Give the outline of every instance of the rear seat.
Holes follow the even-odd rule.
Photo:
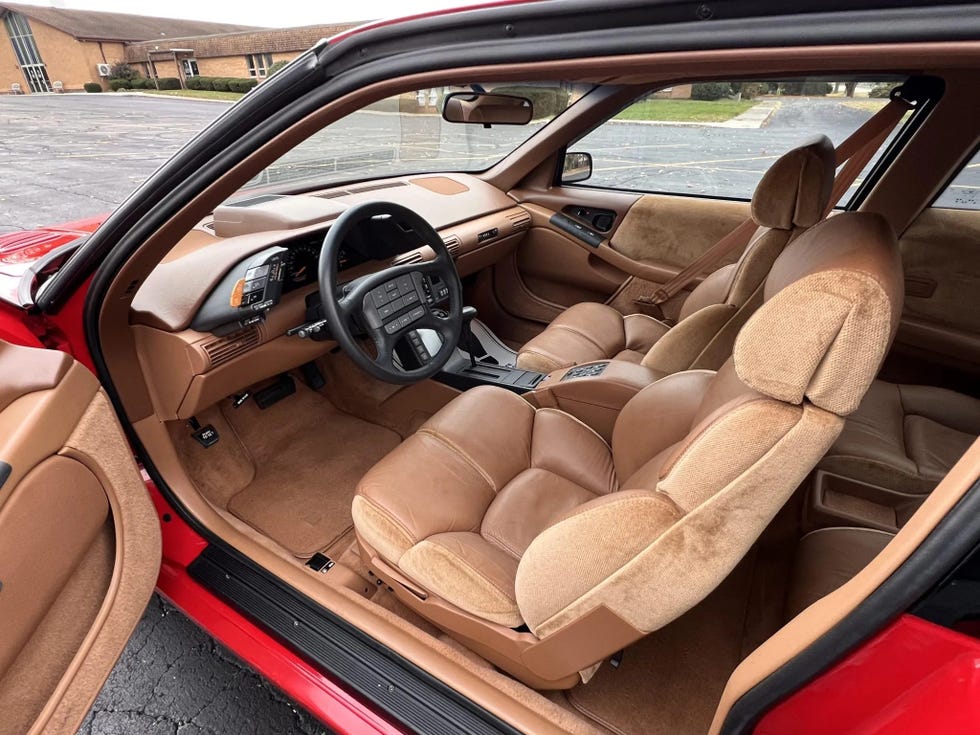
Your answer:
[[[857,411],[849,416],[841,435],[817,467],[825,471],[903,493],[926,494],[933,489],[980,434],[980,400],[942,388],[913,385],[899,385],[878,380],[873,383]]]
[[[871,529],[844,527],[834,527],[816,530],[805,535],[798,546],[794,569],[786,602],[786,619],[790,619],[817,600],[837,589],[854,576],[878,555],[893,538],[893,534]]]

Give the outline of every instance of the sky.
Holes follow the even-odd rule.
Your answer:
[[[270,27],[283,27],[378,19],[403,16],[432,10],[478,4],[478,0],[355,0],[318,2],[311,0],[172,0],[163,3],[158,0],[60,0],[46,1],[15,0],[26,4],[159,16]]]

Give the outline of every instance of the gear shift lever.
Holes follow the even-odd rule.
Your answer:
[[[476,339],[471,329],[471,323],[477,314],[476,308],[471,306],[463,306],[462,311],[462,325],[460,335],[459,346],[463,348],[469,355],[471,369],[476,367],[475,347]]]

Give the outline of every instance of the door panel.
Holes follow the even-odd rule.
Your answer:
[[[160,531],[156,514],[109,401],[92,374],[62,352],[14,346],[0,340],[0,530],[0,619],[3,623],[0,651],[0,733],[75,732],[139,619],[154,588],[160,561]]]
[[[532,212],[532,228],[510,258],[499,262],[493,275],[497,299],[511,315],[545,324],[570,305],[585,301],[607,302],[627,312],[638,310],[633,299],[651,294],[748,217],[749,202],[595,190],[582,187],[556,187],[542,193],[522,189],[511,192]],[[615,221],[600,246],[594,248],[558,229],[548,221],[552,213],[561,212],[574,216],[577,207],[616,211]],[[689,289],[662,306],[665,317],[675,317]],[[737,250],[720,263],[719,267],[738,259]]]
[[[886,374],[915,382],[935,382],[936,378],[926,374],[926,362],[936,362],[971,374],[973,384],[980,373],[980,211],[936,208],[925,209],[900,239],[906,282],[905,305],[892,356],[886,367]]]

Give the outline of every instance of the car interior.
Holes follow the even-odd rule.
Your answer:
[[[736,55],[704,51],[496,67],[475,79],[441,71],[354,91],[261,147],[151,236],[116,274],[99,313],[99,338],[117,394],[136,435],[168,488],[202,527],[286,583],[523,731],[591,733],[702,733],[718,727],[731,703],[869,595],[967,489],[951,471],[980,435],[980,220],[976,187],[958,178],[976,164],[975,50],[882,45],[861,50],[747,49]],[[711,83],[757,94],[775,117],[733,125],[622,124],[685,86]],[[898,112],[847,164],[840,145],[885,106]],[[885,89],[881,97],[786,95],[787,83]],[[379,120],[374,159],[349,148],[357,113]],[[833,100],[836,118],[811,112]]]

